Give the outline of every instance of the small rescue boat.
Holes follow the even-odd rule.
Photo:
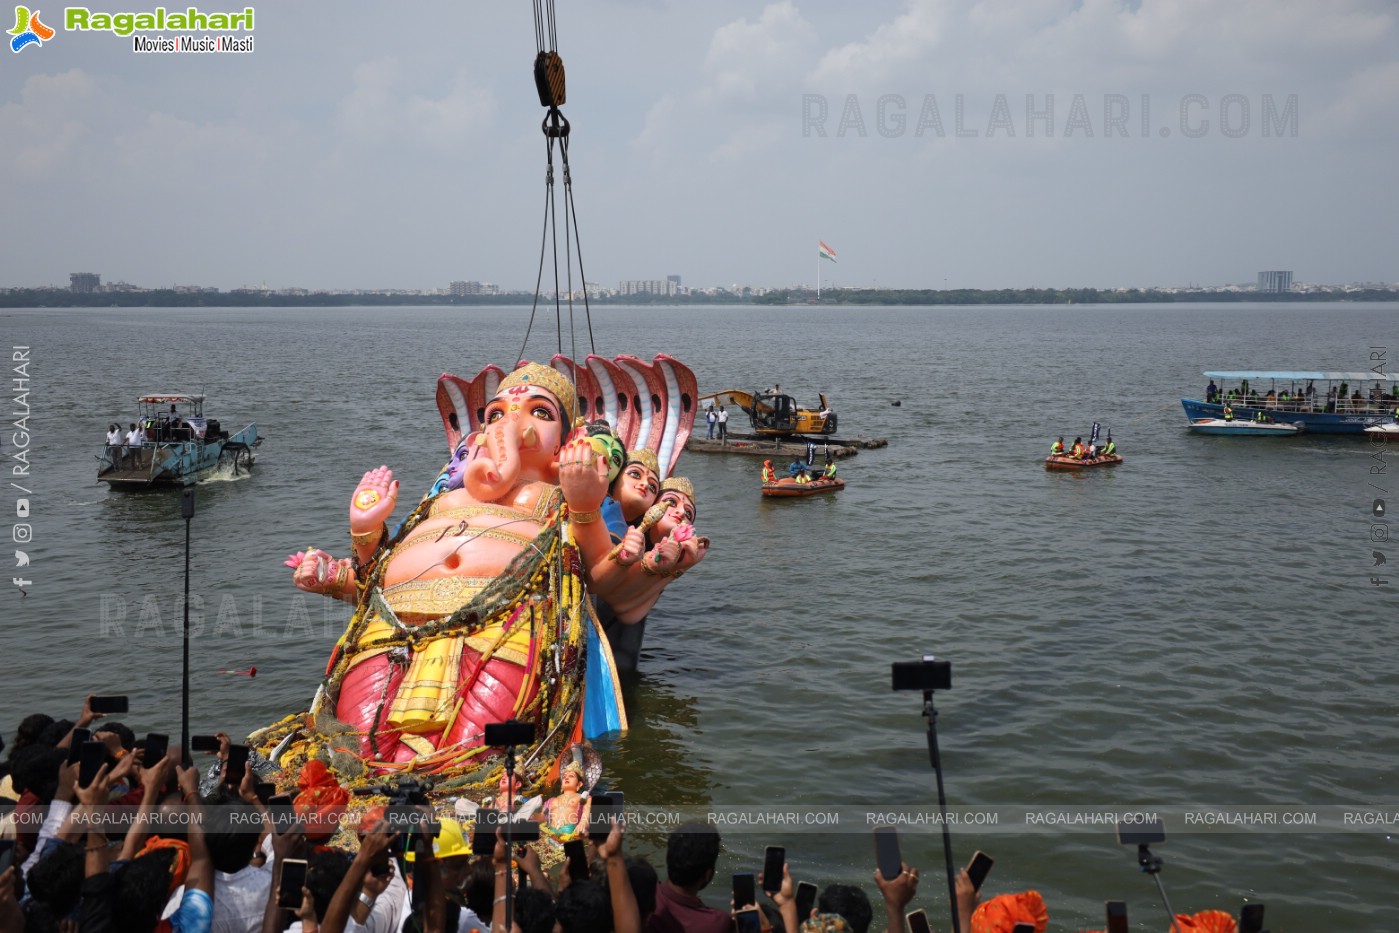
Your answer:
[[[1303,432],[1304,428],[1303,423],[1263,422],[1234,419],[1230,420],[1219,418],[1199,418],[1191,421],[1189,428],[1196,433],[1218,435],[1269,437],[1294,436]]]
[[[1399,437],[1399,422],[1390,422],[1373,424],[1364,429],[1364,433],[1375,435]]]
[[[788,497],[808,496],[820,493],[837,492],[845,487],[844,480],[837,478],[818,478],[806,483],[799,483],[794,479],[785,477],[772,482],[763,482],[761,490],[763,496]]]
[[[1117,454],[1078,459],[1068,455],[1059,455],[1051,454],[1045,458],[1045,469],[1060,470],[1075,470],[1093,467],[1113,465],[1123,462],[1123,457]]]

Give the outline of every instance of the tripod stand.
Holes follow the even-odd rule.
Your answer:
[[[507,782],[507,806],[513,805],[517,746],[530,744],[534,741],[535,731],[534,724],[511,719],[503,723],[486,724],[484,735],[485,745],[504,747]],[[500,815],[505,823],[505,841],[507,849],[507,863],[505,877],[505,929],[511,929],[513,921],[515,878],[509,868],[509,860],[513,853],[513,813],[508,809]]]
[[[918,690],[923,694],[923,716],[927,721],[927,740],[930,762],[935,774],[942,825],[943,843],[952,920],[952,933],[961,933],[956,896],[956,878],[946,811],[946,801],[936,727],[937,712],[933,702],[934,691],[938,689],[950,689],[950,662],[927,655],[919,662],[895,662],[892,666],[892,687],[895,691]]]
[[[1163,864],[1160,858],[1151,853],[1148,844],[1140,843],[1138,847],[1138,863],[1142,872],[1149,874],[1155,882],[1167,912],[1171,933],[1180,933],[1175,920],[1175,915],[1170,905],[1163,885],[1159,876]]]

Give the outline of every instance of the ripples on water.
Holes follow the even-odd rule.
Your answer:
[[[1340,438],[1243,441],[1188,436],[1177,398],[1201,392],[1203,368],[1362,369],[1394,323],[1395,305],[1301,307],[597,309],[593,323],[604,354],[673,352],[696,369],[703,391],[778,383],[807,403],[826,390],[847,432],[890,437],[890,446],[841,463],[849,487],[837,496],[774,502],[757,496],[757,459],[686,454],[681,468],[699,487],[702,530],[717,544],[706,564],[667,594],[650,620],[642,673],[627,685],[633,732],[604,744],[611,776],[639,804],[934,806],[918,697],[888,691],[888,663],[934,652],[954,661],[954,689],[937,697],[949,803],[962,806],[1357,805],[1399,810],[1393,783],[1396,709],[1391,591],[1370,587],[1368,444]],[[267,438],[253,477],[201,485],[193,533],[193,592],[203,598],[194,730],[249,730],[305,706],[348,612],[294,593],[281,559],[310,544],[344,551],[347,496],[364,469],[389,463],[416,496],[447,456],[433,397],[435,376],[513,360],[523,333],[523,309],[10,312],[4,330],[34,348],[35,587],[7,611],[5,720],[128,683],[136,730],[172,726],[178,707],[183,531],[174,495],[112,495],[93,485],[94,451],[109,420],[132,417],[134,395],[152,389],[204,390],[226,426],[254,418]],[[1236,909],[1245,897],[1266,902],[1272,929],[1316,930],[1393,928],[1391,836],[1383,830],[1321,833],[1175,833],[1164,850],[1166,886],[1177,910]],[[1047,896],[1055,929],[1100,925],[1102,899],[1127,899],[1137,926],[1160,927],[1154,889],[1110,833],[1008,832],[957,832],[958,861],[980,847],[997,857],[988,892],[1036,887]],[[727,833],[722,873],[758,865],[764,844],[783,843],[798,876],[868,883],[873,853],[865,826],[835,834]],[[1093,419],[1113,429],[1127,463],[1082,476],[1049,474],[1038,465],[1054,435],[1086,435]],[[942,912],[939,835],[906,830],[904,857],[924,870],[919,903]],[[255,665],[256,682],[211,672]],[[537,338],[528,356],[554,352]]]

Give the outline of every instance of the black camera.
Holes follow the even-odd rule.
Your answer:
[[[1166,837],[1163,824],[1158,818],[1150,821],[1136,822],[1118,822],[1116,832],[1119,845],[1128,846],[1146,846],[1165,843]]]
[[[913,662],[893,662],[892,667],[892,690],[897,691],[920,691],[949,690],[951,686],[950,661],[936,659],[931,655],[926,655],[922,660]]]
[[[484,744],[491,747],[521,746],[533,744],[535,736],[535,727],[533,723],[512,719],[502,723],[490,723],[485,726],[484,739]]]
[[[439,831],[439,825],[431,814],[423,814],[416,808],[432,806],[427,793],[434,787],[430,781],[410,778],[401,778],[395,783],[353,789],[357,795],[381,795],[387,798],[384,816],[389,831],[407,835],[412,838],[414,847],[430,846]],[[402,835],[390,844],[389,850],[392,855],[400,855],[404,850],[404,841]]]
[[[381,795],[387,798],[389,807],[418,806],[430,806],[431,802],[427,795],[433,788],[431,781],[408,778],[401,778],[396,783],[354,788],[353,793],[363,796]]]

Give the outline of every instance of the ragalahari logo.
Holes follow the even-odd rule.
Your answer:
[[[35,10],[31,13],[29,9],[23,6],[16,6],[15,11],[16,24],[9,34],[13,37],[10,43],[12,52],[18,53],[29,45],[41,46],[43,42],[52,39],[56,31],[43,24],[39,17],[40,10]]]

